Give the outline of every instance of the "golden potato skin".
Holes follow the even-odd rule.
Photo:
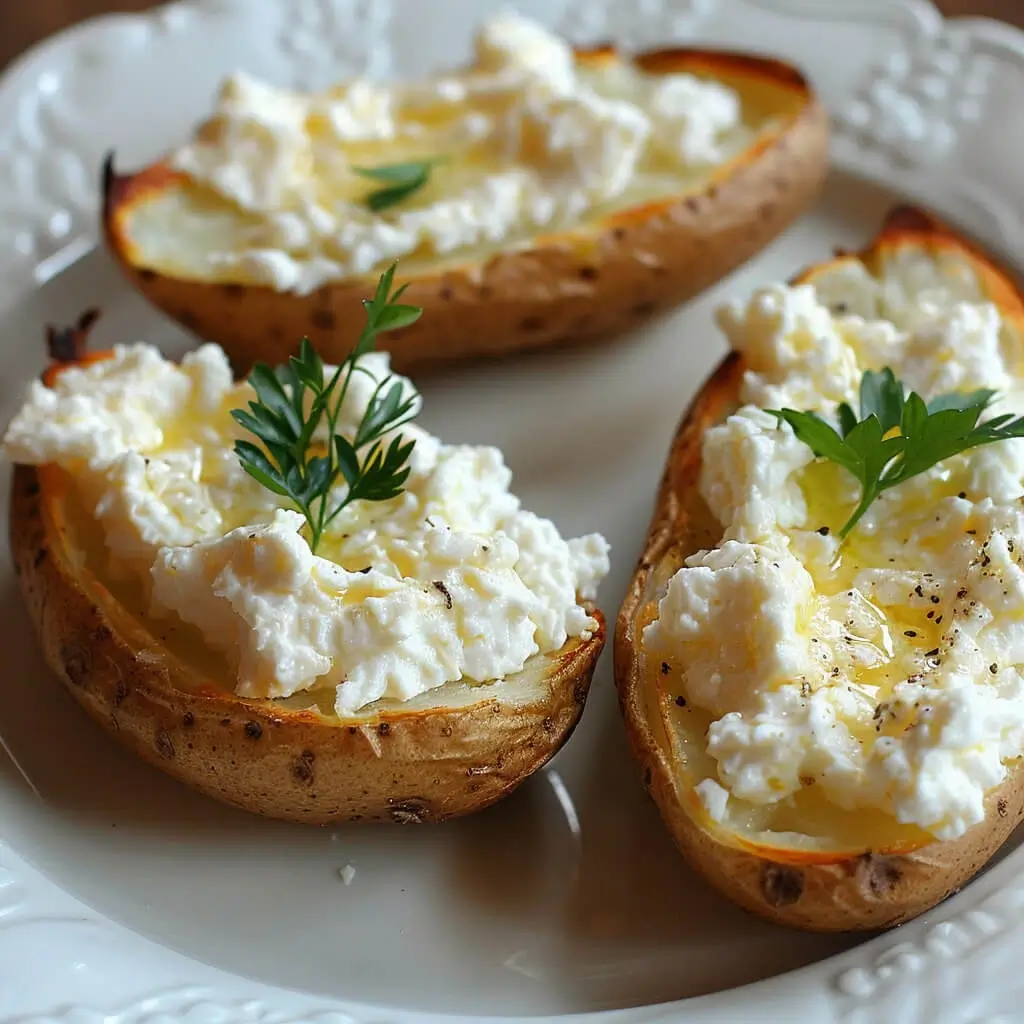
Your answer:
[[[678,847],[694,869],[738,905],[773,922],[807,930],[829,932],[886,928],[917,916],[963,886],[990,859],[1024,817],[1024,776],[1020,767],[986,799],[986,819],[954,841],[931,841],[915,848],[846,850],[815,852],[757,845],[708,821],[682,767],[673,758],[655,702],[644,677],[639,634],[658,591],[691,553],[719,542],[720,532],[697,493],[703,434],[737,408],[744,367],[742,359],[734,353],[725,359],[699,393],[685,416],[671,446],[644,549],[617,619],[614,648],[616,686],[630,744],[644,781]],[[877,239],[860,256],[870,267],[901,246],[965,253],[971,258],[990,296],[1008,316],[1024,327],[1024,297],[1008,276],[981,251],[923,211],[903,206],[892,211]],[[828,264],[801,273],[795,281],[809,281]]]
[[[755,254],[786,228],[815,200],[828,170],[828,116],[800,73],[776,60],[676,48],[639,55],[635,62],[652,73],[679,71],[738,73],[786,88],[800,96],[802,111],[716,172],[703,192],[630,208],[573,232],[538,237],[530,248],[496,254],[485,262],[447,267],[397,278],[410,286],[402,301],[424,308],[424,317],[409,327],[381,336],[377,346],[390,352],[397,373],[421,372],[432,366],[611,336],[695,295]],[[137,263],[129,237],[133,204],[176,179],[176,174],[160,163],[129,177],[117,177],[109,164],[104,177],[103,230],[111,250],[132,284],[153,304],[200,337],[222,345],[240,374],[257,361],[282,364],[306,335],[328,362],[340,363],[356,339],[363,321],[362,301],[374,288],[370,277],[346,279],[302,296],[239,283],[212,283],[167,276]],[[610,50],[595,50],[584,56],[597,61]]]
[[[282,708],[276,702],[244,699],[206,685],[200,693],[186,685],[191,671],[138,625],[126,627],[127,617],[100,583],[70,561],[60,495],[60,470],[19,466],[14,470],[9,538],[21,587],[47,661],[74,697],[98,723],[141,758],[219,801],[270,817],[313,824],[347,821],[437,822],[483,808],[506,795],[553,756],[570,735],[581,714],[595,664],[604,642],[604,623],[589,641],[573,641],[546,659],[546,698],[518,707],[488,696],[467,707],[386,714],[343,720]],[[125,633],[131,628],[145,639],[129,644]]]

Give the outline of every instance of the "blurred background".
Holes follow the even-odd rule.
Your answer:
[[[117,11],[135,11],[159,5],[153,0],[0,0],[0,69],[35,42],[75,22],[92,15]],[[966,15],[994,17],[1024,26],[1024,0],[935,0],[946,15]],[[819,0],[826,6],[830,0]]]

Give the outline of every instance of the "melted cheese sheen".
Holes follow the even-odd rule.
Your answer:
[[[244,473],[230,448],[239,431],[228,413],[253,397],[248,384],[235,385],[222,350],[208,344],[174,365],[148,345],[115,348],[112,359],[64,371],[51,388],[35,382],[5,437],[3,451],[12,461],[31,464],[57,463],[73,473],[105,534],[110,575],[141,583],[153,616],[190,622],[227,657],[239,695],[279,698],[310,690],[334,689],[337,713],[347,714],[381,698],[404,700],[453,680],[487,682],[518,672],[533,655],[559,649],[569,637],[584,636],[597,625],[579,602],[592,598],[609,565],[607,543],[597,534],[565,541],[551,522],[524,510],[508,489],[512,476],[495,448],[445,445],[413,424],[400,430],[416,442],[405,492],[387,503],[356,502],[337,517],[315,556],[301,531],[303,519]],[[361,363],[370,373],[354,375],[338,429],[350,434],[361,418],[377,381],[389,372],[386,354],[370,354]]]
[[[444,74],[417,85],[381,85],[359,78],[318,94],[296,93],[236,73],[224,83],[215,111],[196,138],[173,155],[172,165],[245,216],[245,227],[233,247],[213,251],[209,259],[218,272],[284,290],[307,292],[332,279],[367,272],[386,261],[410,254],[431,257],[520,238],[575,221],[594,207],[614,201],[641,184],[652,195],[678,192],[680,177],[722,163],[752,139],[751,129],[742,122],[740,97],[725,85],[686,74],[646,75],[618,58],[578,65],[568,44],[538,25],[511,12],[486,22],[477,37],[475,61],[467,71]],[[353,170],[440,157],[428,187],[378,215],[363,202],[374,185]]]
[[[816,409],[828,417],[841,400],[855,404],[861,373],[886,365],[926,398],[945,391],[992,387],[1001,393],[991,413],[1024,412],[1020,338],[983,296],[972,268],[956,258],[906,252],[892,259],[879,279],[851,258],[813,285],[771,285],[721,310],[718,322],[748,363],[740,410],[705,434],[700,492],[724,530],[719,547],[693,555],[672,579],[643,641],[650,657],[666,661],[689,704],[711,714],[706,744],[718,774],[701,782],[699,793],[709,814],[721,819],[734,799],[761,806],[781,806],[811,784],[845,810],[875,808],[947,840],[984,818],[984,798],[1024,750],[1024,440],[1007,441],[952,458],[879,498],[841,548],[835,537],[859,497],[855,481],[845,470],[819,460],[761,408]]]

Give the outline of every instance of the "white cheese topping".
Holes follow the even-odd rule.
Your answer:
[[[1024,750],[1024,441],[1002,442],[951,458],[879,497],[840,549],[835,534],[857,503],[858,486],[848,471],[819,459],[762,408],[814,409],[829,417],[840,400],[855,404],[862,371],[887,366],[926,399],[947,391],[991,387],[1001,393],[992,413],[1024,412],[1024,389],[1020,379],[1021,339],[983,294],[974,270],[962,258],[905,251],[889,261],[878,278],[852,258],[813,284],[768,286],[720,311],[719,322],[748,365],[741,398],[747,404],[705,434],[700,492],[724,531],[719,548],[694,554],[672,579],[643,641],[650,658],[666,661],[688,704],[678,714],[697,709],[712,716],[706,743],[718,774],[702,783],[701,796],[711,818],[723,819],[730,799],[766,806],[784,803],[812,784],[843,809],[875,808],[944,839],[956,836],[984,818],[984,798]]]
[[[413,424],[400,431],[416,441],[405,491],[388,503],[354,502],[336,518],[315,556],[301,530],[305,520],[245,474],[231,448],[240,431],[228,413],[253,397],[248,384],[234,384],[222,351],[207,345],[177,366],[146,345],[115,348],[111,358],[60,373],[52,388],[35,383],[5,436],[3,452],[14,461],[35,464],[53,462],[71,471],[104,531],[112,576],[137,580],[151,602],[151,614],[191,622],[228,661],[238,693],[250,697],[283,697],[309,690],[333,688],[337,713],[345,715],[381,698],[404,700],[456,679],[484,683],[518,672],[533,655],[556,650],[597,626],[580,602],[591,599],[609,567],[607,543],[596,535],[565,541],[552,523],[524,510],[508,489],[512,477],[497,448],[446,445]],[[342,433],[356,428],[378,381],[388,374],[387,355],[373,353],[360,362],[369,373],[354,375],[339,424]]]
[[[232,242],[207,254],[216,272],[283,290],[307,292],[334,278],[367,272],[401,255],[436,255],[523,238],[550,227],[572,223],[599,204],[620,201],[640,188],[643,199],[671,193],[687,175],[721,164],[753,139],[737,94],[723,84],[684,73],[649,75],[617,57],[579,64],[566,41],[515,13],[505,13],[484,24],[477,37],[474,65],[458,73],[446,73],[420,84],[383,86],[359,78],[314,95],[280,89],[238,72],[224,83],[214,113],[194,139],[171,156],[172,165],[228,203],[244,220]],[[440,157],[429,186],[379,214],[367,209],[364,199],[374,185],[353,170]]]

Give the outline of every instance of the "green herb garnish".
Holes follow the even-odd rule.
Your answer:
[[[381,183],[383,187],[369,193],[364,200],[366,204],[373,212],[378,212],[402,201],[426,185],[434,165],[438,162],[437,158],[422,161],[402,163],[365,168],[353,167],[354,173]]]
[[[859,397],[860,419],[846,403],[840,404],[837,411],[838,431],[814,412],[799,412],[791,409],[767,410],[791,426],[797,438],[809,446],[815,454],[843,466],[855,476],[861,485],[860,502],[838,535],[844,539],[879,495],[954,455],[976,447],[1024,435],[1024,417],[997,416],[978,425],[979,418],[996,393],[986,389],[965,393],[957,392],[941,395],[927,403],[914,392],[905,397],[903,385],[888,367],[878,372],[866,371],[861,380]]]
[[[420,307],[397,304],[406,284],[391,292],[395,264],[381,275],[373,300],[363,300],[368,320],[353,350],[325,383],[324,364],[307,338],[302,340],[299,353],[276,370],[261,362],[254,366],[248,379],[257,396],[247,410],[235,409],[231,413],[236,422],[262,442],[262,447],[247,440],[237,440],[233,448],[244,470],[265,488],[290,500],[307,521],[311,549],[315,552],[326,528],[343,509],[355,501],[386,501],[399,495],[409,474],[408,461],[415,444],[399,435],[385,448],[379,438],[411,421],[416,415],[416,395],[403,397],[403,385],[390,376],[378,383],[352,439],[337,433],[337,424],[353,374],[366,371],[358,361],[374,348],[378,334],[409,325],[421,317]],[[349,489],[336,505],[329,507],[330,492],[341,477]],[[314,441],[314,433],[326,421],[326,443]]]

